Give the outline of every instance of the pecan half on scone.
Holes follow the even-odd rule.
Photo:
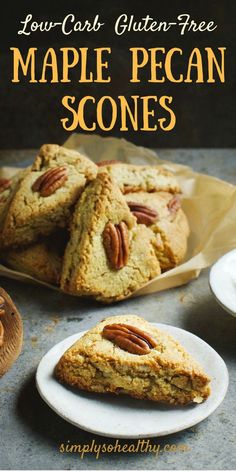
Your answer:
[[[123,196],[118,187],[107,173],[99,173],[96,179],[86,187],[75,209],[71,230],[70,239],[65,252],[62,271],[61,286],[62,290],[74,294],[92,296],[97,299],[109,302],[122,299],[130,295],[154,277],[160,274],[160,267],[153,246],[153,232],[144,225],[138,225]]]
[[[147,354],[158,344],[155,338],[151,334],[136,327],[131,325],[119,323],[113,323],[104,326],[102,336],[107,339],[112,341],[114,344],[127,351],[133,354],[142,355]]]
[[[155,240],[155,249],[162,271],[170,269],[182,262],[186,254],[189,231],[189,227],[187,218],[181,207],[181,199],[179,195],[174,195],[168,192],[138,192],[125,195],[126,200],[133,214],[137,219],[137,223],[142,223],[147,225],[152,230]]]
[[[39,194],[43,197],[47,197],[53,194],[57,189],[61,188],[68,178],[67,173],[67,168],[63,166],[57,167],[48,170],[43,174],[33,183],[32,188],[33,192],[39,192]]]
[[[97,166],[86,157],[74,151],[55,145],[45,145],[40,149],[39,154],[36,158],[31,170],[23,179],[12,201],[3,227],[2,236],[2,243],[5,248],[23,246],[38,240],[42,236],[48,236],[58,228],[62,228],[67,227],[73,210],[74,205],[81,194],[86,184],[97,176]]]
[[[126,223],[122,221],[118,224],[114,224],[110,222],[106,224],[103,234],[103,242],[107,257],[110,263],[112,268],[117,270],[123,268],[127,264],[129,255],[129,232]]]
[[[83,390],[94,392],[122,394],[127,394],[135,398],[164,402],[170,404],[184,405],[192,402],[200,403],[207,399],[210,393],[210,379],[200,366],[173,337],[155,327],[142,318],[134,315],[123,315],[110,317],[102,321],[83,336],[63,354],[56,367],[55,374],[59,381]]]
[[[148,226],[149,226],[156,222],[158,218],[158,212],[154,209],[148,206],[138,202],[128,201],[127,202],[127,203],[134,216],[136,217],[138,223],[140,224],[144,224]]]

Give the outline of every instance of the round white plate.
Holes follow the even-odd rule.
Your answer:
[[[52,348],[43,358],[38,367],[36,377],[36,383],[39,393],[45,402],[61,417],[74,425],[90,432],[109,437],[122,438],[137,438],[162,436],[188,428],[198,423],[210,415],[221,403],[226,393],[228,385],[228,373],[225,363],[212,347],[196,336],[182,329],[168,325],[155,323],[156,326],[174,336],[203,367],[212,379],[212,393],[205,403],[182,407],[168,406],[153,402],[133,399],[124,395],[119,396],[107,394],[99,394],[84,392],[61,385],[53,376],[54,367],[64,352],[85,333],[83,331],[67,338]]]
[[[212,267],[210,271],[209,278],[209,283],[211,290],[217,301],[225,310],[234,316],[236,316],[236,248],[221,257],[218,260]]]

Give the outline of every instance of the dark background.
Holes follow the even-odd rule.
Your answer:
[[[176,1],[165,0],[161,2],[127,1],[93,1],[89,0],[73,1],[24,1],[5,3],[4,13],[1,14],[0,43],[0,148],[37,148],[46,141],[62,144],[69,135],[62,127],[60,119],[71,115],[61,104],[61,100],[64,95],[74,95],[79,99],[86,95],[93,95],[98,98],[104,95],[110,95],[115,98],[119,95],[125,95],[128,99],[129,95],[173,95],[173,106],[177,119],[176,127],[170,132],[157,131],[153,132],[120,132],[117,125],[110,133],[102,133],[99,129],[95,132],[104,135],[121,136],[136,143],[150,147],[236,147],[236,116],[235,111],[236,93],[236,1]],[[12,54],[9,48],[13,46],[18,47],[22,53],[30,47],[38,47],[37,70],[40,78],[42,59],[48,47],[54,47],[57,51],[61,46],[85,47],[92,48],[104,46],[112,47],[110,58],[112,82],[104,84],[82,84],[78,83],[79,71],[74,70],[71,84],[29,84],[26,77],[19,83],[12,83]],[[130,84],[130,54],[128,49],[135,46],[148,48],[161,46],[167,49],[175,46],[182,48],[185,53],[179,63],[176,60],[176,71],[185,73],[189,52],[196,46],[202,50],[206,47],[226,47],[226,84],[184,84],[173,83],[155,84],[147,83],[148,74],[144,73],[142,83]],[[114,32],[114,22],[121,13],[134,14],[137,20],[148,14],[156,20],[174,21],[177,15],[188,12],[195,21],[212,20],[219,26],[213,33],[187,33],[182,37],[175,29],[165,33],[129,33],[117,37]],[[78,20],[93,19],[96,14],[100,14],[100,21],[107,23],[98,33],[78,32],[65,37],[58,29],[43,33],[34,33],[29,36],[19,36],[20,22],[28,13],[32,13],[36,21],[48,20],[60,21],[69,13],[74,13]],[[90,121],[96,120],[92,108],[87,115]],[[89,65],[93,66],[95,55],[91,54]]]

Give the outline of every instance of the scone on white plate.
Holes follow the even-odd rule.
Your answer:
[[[170,404],[186,405],[192,402],[200,403],[207,399],[210,393],[210,379],[199,365],[173,337],[154,326],[142,318],[134,315],[124,315],[106,318],[85,334],[63,354],[56,367],[55,374],[60,382],[85,390],[104,393],[127,394],[136,398],[164,402]]]

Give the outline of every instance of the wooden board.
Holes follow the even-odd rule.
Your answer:
[[[21,317],[19,312],[10,297],[5,291],[4,289],[0,288],[0,297],[4,297],[3,298],[5,302],[4,307],[2,310],[3,312],[0,318],[2,326],[0,326],[0,339],[2,337],[2,346],[0,342],[0,377],[4,375],[7,372],[18,357],[20,353],[22,348],[23,336],[23,325]]]

